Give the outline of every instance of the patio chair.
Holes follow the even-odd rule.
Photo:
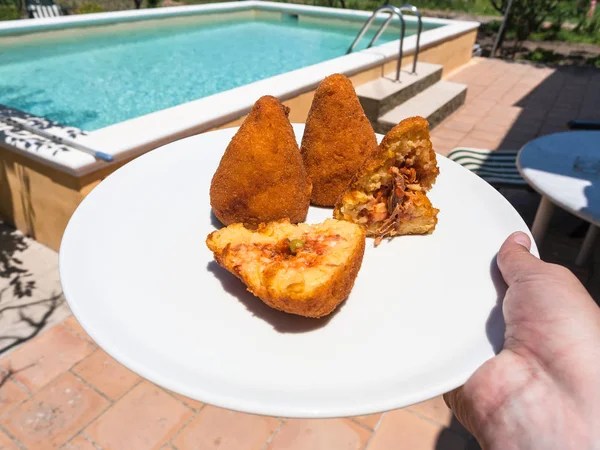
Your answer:
[[[570,120],[567,125],[570,130],[600,130],[600,122],[595,121],[579,120]]]
[[[58,17],[64,14],[60,7],[51,0],[26,0],[26,6],[28,14],[30,18],[45,18]]]
[[[448,158],[473,172],[492,185],[499,185],[529,188],[526,182],[520,175],[516,165],[518,151],[512,150],[499,150],[493,151],[485,149],[465,148],[454,148],[447,156]]]

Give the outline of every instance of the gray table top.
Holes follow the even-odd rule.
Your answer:
[[[596,225],[600,225],[600,131],[574,131],[548,135],[536,139],[526,144],[520,151],[517,162],[520,173],[532,188],[562,208]]]

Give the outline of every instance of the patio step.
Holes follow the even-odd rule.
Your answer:
[[[419,62],[416,69],[416,73],[410,72],[412,65],[407,70],[403,70],[399,82],[394,81],[395,73],[394,73],[357,87],[356,91],[365,113],[371,122],[375,124],[380,116],[441,80],[443,66],[441,65]]]
[[[464,103],[467,91],[467,85],[445,81],[438,81],[437,83],[403,103],[384,114],[379,118],[374,126],[376,132],[385,134],[402,120],[408,117],[417,116],[421,116],[425,118],[429,121],[430,129],[432,129],[444,119],[450,115]]]

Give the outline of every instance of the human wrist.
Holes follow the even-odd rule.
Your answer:
[[[532,416],[532,410],[522,414],[516,414],[512,411],[503,414],[500,407],[497,414],[490,416],[473,431],[482,450],[600,450],[600,434],[596,425],[590,421],[588,415],[577,413],[567,418],[559,412],[562,407],[553,411],[549,407],[545,419],[529,421],[524,417]],[[559,420],[544,420],[553,416]],[[545,415],[539,413],[538,418]]]

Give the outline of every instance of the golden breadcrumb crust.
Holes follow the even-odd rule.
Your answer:
[[[301,224],[295,226],[284,220],[260,225],[257,230],[249,230],[241,224],[234,224],[210,234],[205,241],[218,263],[243,281],[251,292],[272,308],[289,313],[307,317],[318,318],[329,314],[349,295],[361,265],[365,247],[365,232],[362,227],[346,222],[329,219],[316,225]],[[290,242],[302,241],[304,246],[293,253],[290,248]]]
[[[256,226],[260,223],[286,218],[293,222],[302,222],[306,217],[310,200],[311,184],[304,167],[293,129],[288,119],[289,109],[272,96],[264,96],[258,100],[228,146],[213,177],[210,188],[210,201],[214,214],[223,224],[242,223]],[[205,152],[211,149],[200,149]]]
[[[407,144],[414,143],[418,143],[419,149],[419,153],[414,165],[417,172],[420,176],[420,182],[421,186],[428,190],[432,187],[439,173],[439,169],[437,165],[437,158],[430,139],[428,122],[424,117],[415,116],[402,121],[387,133],[381,143],[377,155],[377,159],[380,164],[393,152],[406,157],[412,152],[413,147]],[[370,163],[370,167],[374,167],[374,163]],[[369,170],[368,167],[364,170]]]
[[[325,78],[317,88],[307,119],[301,147],[302,156],[309,176],[313,184],[311,203],[320,206],[334,206],[338,198],[348,186],[353,176],[364,162],[366,157],[377,150],[377,141],[372,127],[363,110],[350,80],[341,74],[335,74]]]

